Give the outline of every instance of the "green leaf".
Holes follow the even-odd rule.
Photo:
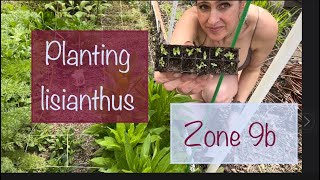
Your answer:
[[[136,146],[136,145],[140,140],[144,133],[145,128],[146,130],[147,124],[145,123],[139,123],[136,128],[135,131],[134,135],[131,139],[130,142],[133,148],[134,147]]]
[[[88,128],[83,131],[84,134],[92,135],[96,135],[100,132],[105,130],[101,124],[96,124],[92,125]]]
[[[91,10],[92,10],[93,6],[87,6],[83,8],[88,12],[89,14]]]
[[[81,10],[82,9],[89,3],[91,2],[88,1],[81,1],[80,6]]]
[[[49,9],[55,12],[56,12],[56,10],[52,4],[53,3],[50,3],[45,5],[45,9]]]
[[[102,140],[100,139],[96,140],[96,143],[104,147],[108,150],[121,150],[121,148],[119,144],[118,144],[114,138],[110,137],[104,137],[104,139]]]
[[[163,132],[168,129],[166,126],[164,126],[157,128],[153,128],[149,131],[151,134],[155,134],[159,135]]]
[[[123,123],[117,123],[116,126],[116,131],[118,132],[119,136],[122,141],[124,140],[124,134],[126,130],[125,124]],[[131,138],[129,135],[129,140]]]
[[[81,18],[87,14],[87,13],[80,11],[79,11],[74,14],[77,18],[81,19],[79,18]]]
[[[116,141],[120,144],[124,142],[120,137],[117,131],[109,127],[108,128],[111,132],[112,133],[114,134]]]
[[[149,153],[151,142],[150,134],[148,134],[148,135],[145,139],[143,144],[142,147],[141,151],[140,156],[142,156],[142,158],[147,158],[149,155]]]
[[[156,154],[152,160],[151,165],[151,166],[154,171],[156,167],[162,158],[168,153],[169,149],[168,147],[162,149],[157,153]]]
[[[107,167],[111,166],[114,162],[115,161],[110,158],[98,157],[91,159],[90,162],[94,163],[96,166]]]
[[[142,172],[143,173],[150,173],[152,169],[151,168],[150,166],[146,167]]]
[[[125,145],[124,143],[125,147],[124,145],[125,149],[125,154],[128,166],[130,170],[133,170],[134,168],[133,160],[134,160],[135,155],[132,147],[129,141],[127,134],[125,132],[124,136],[125,134]]]
[[[107,169],[103,168],[99,169],[100,172],[107,173],[118,173],[120,171],[117,167],[116,165],[112,166],[111,168]]]
[[[131,137],[133,136],[135,128],[134,123],[130,123],[130,126],[128,132],[128,136]]]
[[[162,158],[158,164],[155,169],[157,171],[155,172],[165,173],[170,164],[170,153],[166,154],[168,155],[164,155],[166,156]]]

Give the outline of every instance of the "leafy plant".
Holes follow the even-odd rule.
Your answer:
[[[191,56],[193,53],[194,52],[194,48],[189,49],[187,48],[186,47],[187,56]]]
[[[195,49],[197,53],[201,53],[202,51],[200,47],[199,47]]]
[[[74,16],[80,20],[81,19],[85,18],[89,20],[95,21],[97,22],[98,17],[104,16],[104,11],[112,5],[107,2],[106,2],[96,1],[98,2],[92,1],[70,1],[64,0],[66,1],[56,1],[49,3],[45,5],[45,9],[49,9],[55,13],[56,17],[61,18],[65,17],[70,18]]]
[[[207,66],[204,62],[199,63],[201,64],[196,64],[197,69],[199,69],[199,70]]]
[[[207,58],[207,52],[205,50],[203,54],[203,59],[206,60]]]
[[[233,60],[235,57],[234,53],[233,53],[229,51],[230,52],[228,52],[223,56],[230,60]]]
[[[180,55],[180,48],[178,47],[174,48],[173,49],[173,55]]]
[[[173,91],[171,92],[165,90],[163,85],[155,83],[154,80],[149,77],[148,90],[149,104],[148,123],[128,124],[121,123],[113,124],[97,124],[90,127],[83,132],[91,135],[96,138],[96,142],[101,148],[95,153],[95,157],[90,161],[96,166],[101,167],[100,171],[108,173],[113,172],[184,172],[186,165],[178,165],[170,164],[170,154],[169,150],[170,142],[169,122],[170,103],[175,102],[191,102],[193,101],[190,96],[180,95]]]
[[[168,54],[167,50],[164,48],[163,44],[161,44],[160,48],[161,54],[166,55]]]
[[[159,61],[159,65],[162,67],[166,66],[165,65],[165,63],[162,56]]]
[[[215,52],[215,56],[218,57],[223,50],[219,47],[220,48],[217,48]]]
[[[214,67],[219,66],[215,63],[211,63],[211,66]]]

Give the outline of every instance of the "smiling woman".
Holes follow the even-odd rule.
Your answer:
[[[238,75],[225,75],[216,98],[216,102],[230,102],[234,101],[241,102],[246,102],[260,75],[260,69],[266,59],[274,46],[278,35],[278,24],[274,17],[266,10],[254,5],[250,5],[245,22],[238,37],[235,47],[240,49],[239,56]],[[239,22],[241,14],[244,9],[246,1],[223,1],[196,1],[196,5],[186,10],[180,20],[176,23],[174,31],[172,35],[171,44],[178,45],[189,45],[215,47],[231,47],[232,41],[235,35],[236,29]],[[161,72],[155,71],[154,78],[159,83],[163,83],[165,88],[170,91],[176,89],[181,93],[190,95],[195,99],[206,102],[210,102],[219,80],[219,75],[208,75],[198,76],[187,74],[180,74],[168,72]]]

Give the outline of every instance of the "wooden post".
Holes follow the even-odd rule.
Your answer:
[[[160,29],[161,31],[165,42],[168,42],[168,37],[166,31],[161,15],[161,13],[159,5],[157,1],[151,1],[151,3],[155,16],[157,24],[159,23],[160,25]]]

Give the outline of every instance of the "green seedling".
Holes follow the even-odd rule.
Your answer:
[[[218,57],[223,50],[221,48],[217,48],[215,52],[215,56]]]
[[[159,61],[159,65],[162,67],[166,66],[165,65],[165,63],[162,56]]]
[[[235,55],[231,52],[230,51],[224,55],[227,59],[232,60],[234,59]]]
[[[201,48],[196,48],[196,50],[195,48],[196,52],[201,53],[202,52]]]
[[[197,69],[201,69],[207,66],[204,62],[201,62],[200,65],[196,64]]]
[[[169,53],[167,51],[164,47],[162,43],[160,47],[161,53],[161,54],[166,55]]]
[[[193,53],[194,49],[193,48],[191,49],[186,49],[188,57],[189,55],[190,57]]]
[[[215,63],[211,63],[211,66],[214,67],[219,66]]]
[[[203,54],[203,59],[206,60],[207,58],[207,54],[205,50]]]
[[[180,51],[179,47],[175,47],[177,48],[173,48],[173,54],[176,55],[180,55]]]

